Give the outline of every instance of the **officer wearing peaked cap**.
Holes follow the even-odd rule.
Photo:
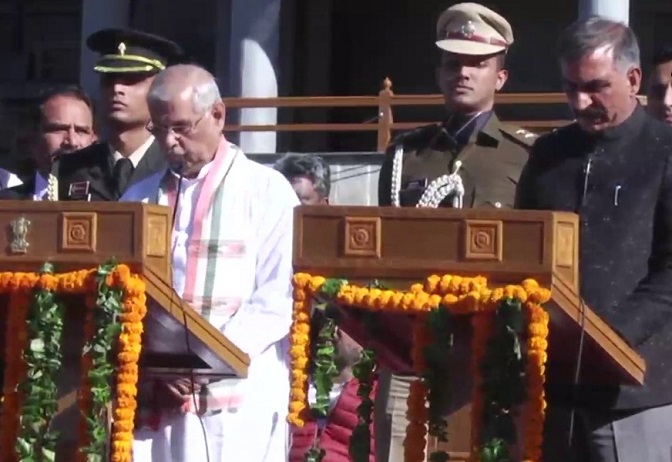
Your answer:
[[[480,4],[472,3],[460,3],[449,8],[438,18],[436,44],[440,53],[438,84],[443,94],[448,114],[442,123],[422,127],[398,137],[386,151],[379,178],[379,206],[466,207],[513,208],[516,185],[536,135],[524,130],[501,123],[493,111],[495,95],[505,84],[508,75],[504,65],[506,52],[514,40],[511,27],[505,18]],[[405,428],[407,422],[396,420],[405,415],[405,404],[410,382],[409,378],[381,374],[381,389],[388,389],[392,409],[388,408],[392,428]],[[390,438],[390,460],[396,462],[402,460],[396,456],[403,453],[403,443],[389,429],[386,438]],[[383,332],[399,332],[400,326],[381,326]],[[388,425],[381,422],[380,429]],[[406,337],[412,336],[409,328]]]
[[[504,67],[506,54],[514,39],[510,24],[504,17],[478,3],[460,3],[445,10],[438,20],[436,30],[437,37],[436,44],[440,52],[438,84],[443,94],[448,113],[442,123],[429,125],[399,136],[387,150],[379,179],[379,205],[435,207],[439,206],[513,208],[516,184],[536,135],[523,129],[500,122],[493,110],[495,95],[505,84],[508,74]]]
[[[107,131],[107,141],[90,146],[61,159],[55,163],[54,169],[59,181],[59,200],[94,200],[117,201],[129,186],[165,168],[165,159],[147,128],[149,113],[146,98],[149,87],[155,75],[170,65],[180,62],[184,55],[182,48],[175,43],[162,37],[138,31],[125,29],[104,29],[89,36],[86,43],[89,49],[101,55],[93,68],[100,75],[102,114]]]

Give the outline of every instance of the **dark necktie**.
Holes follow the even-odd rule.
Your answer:
[[[133,164],[131,160],[127,158],[122,158],[117,161],[114,166],[113,177],[114,175],[114,183],[116,187],[116,193],[120,198],[126,190],[130,179],[134,170]]]

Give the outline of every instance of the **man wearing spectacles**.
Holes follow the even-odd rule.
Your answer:
[[[59,200],[90,200],[117,201],[129,186],[165,168],[166,163],[147,124],[150,117],[146,99],[149,88],[156,74],[171,64],[178,62],[184,57],[183,50],[176,44],[162,37],[133,30],[105,29],[92,34],[87,40],[87,46],[102,55],[93,70],[100,74],[102,101],[102,112],[107,130],[107,142],[99,143],[60,159],[56,168],[59,181]]]

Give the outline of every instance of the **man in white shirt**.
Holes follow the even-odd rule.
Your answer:
[[[146,97],[154,76],[169,65],[180,61],[183,57],[183,50],[175,43],[162,37],[138,31],[125,29],[104,29],[89,36],[86,42],[88,48],[101,55],[93,69],[100,75],[101,89],[101,107],[106,129],[106,141],[92,146],[59,161],[58,171],[59,187],[59,200],[78,200],[117,201],[129,186],[165,168],[165,161],[152,135],[146,128],[149,118]]]
[[[292,274],[293,209],[299,202],[289,183],[279,172],[248,159],[240,149],[226,140],[223,135],[225,109],[215,79],[204,69],[189,64],[167,68],[155,78],[148,95],[151,122],[148,127],[155,137],[170,167],[130,187],[121,201],[139,201],[174,206],[175,220],[172,239],[172,263],[173,287],[179,295],[251,358],[248,377],[242,380],[230,379],[197,385],[185,379],[161,383],[165,393],[172,396],[173,405],[163,406],[159,426],[136,428],[133,450],[135,462],[206,462],[238,461],[243,462],[287,462],[288,428],[286,418],[289,399],[288,336],[292,318],[291,282]],[[203,410],[203,396],[208,405]],[[140,408],[147,404],[140,399]]]
[[[30,156],[35,168],[34,175],[23,182],[13,173],[7,180],[13,182],[0,192],[0,199],[19,200],[42,200],[47,193],[47,178],[51,172],[53,161],[59,157],[89,146],[95,141],[93,105],[90,98],[82,88],[73,85],[49,88],[40,96],[34,110],[32,123],[33,127],[29,144]]]

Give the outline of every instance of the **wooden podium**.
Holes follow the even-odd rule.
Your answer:
[[[520,283],[531,277],[552,290],[552,300],[545,306],[550,315],[548,382],[571,383],[575,372],[581,334],[585,332],[580,383],[603,384],[620,383],[638,385],[643,384],[645,368],[644,360],[590,309],[579,298],[579,223],[576,214],[554,212],[532,211],[471,210],[377,207],[310,206],[297,208],[295,218],[294,271],[329,277],[342,277],[356,283],[369,283],[376,278],[397,289],[408,289],[411,284],[424,281],[430,275],[456,274],[463,276],[486,276],[491,287]],[[466,460],[469,454],[470,410],[468,390],[456,390],[456,401],[449,411],[450,443],[441,449],[449,451],[450,460]],[[406,322],[405,335],[395,335],[390,332],[381,333],[387,347],[407,355],[410,348],[410,323]],[[353,328],[354,337],[366,345],[366,335]],[[464,388],[471,385],[467,379],[458,385]],[[470,332],[461,332],[456,337],[467,338]],[[464,364],[468,369],[469,360],[463,357]],[[469,323],[464,323],[464,330],[470,329]]]
[[[136,203],[88,202],[44,202],[8,201],[0,203],[0,224],[6,232],[0,235],[0,271],[37,272],[45,262],[54,263],[56,273],[92,268],[113,258],[127,265],[145,280],[148,303],[148,313],[144,321],[143,345],[140,361],[141,373],[163,376],[188,376],[192,371],[196,376],[213,378],[246,377],[249,358],[195,311],[172,290],[170,254],[171,232],[171,210],[166,207]],[[84,310],[67,307],[65,329],[63,333],[63,368],[59,380],[59,412],[52,423],[61,433],[57,460],[72,462],[77,438],[77,397],[83,334]],[[29,245],[25,253],[14,252],[11,247],[14,238],[13,224],[22,218],[28,221],[26,240]],[[0,315],[0,358],[4,357],[5,315]]]

